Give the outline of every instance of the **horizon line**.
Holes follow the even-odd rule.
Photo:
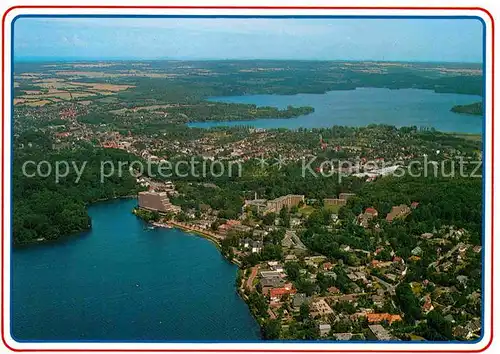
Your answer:
[[[482,65],[484,61],[470,61],[434,60],[411,60],[407,59],[395,60],[373,59],[317,59],[263,58],[146,58],[124,57],[109,57],[105,58],[83,57],[17,57],[13,56],[13,63],[52,63],[56,62],[61,63],[84,62],[95,62],[118,61],[122,62],[145,61],[176,61],[180,62],[191,61],[269,61],[314,62],[377,62],[400,63],[438,63],[461,64],[477,64]]]

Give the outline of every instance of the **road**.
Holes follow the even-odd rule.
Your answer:
[[[465,245],[461,242],[456,245],[450,250],[446,253],[440,256],[436,261],[429,264],[428,268],[432,267],[436,267],[442,260],[448,258],[456,251],[461,247]]]
[[[253,283],[258,271],[259,267],[259,265],[257,265],[253,267],[252,268],[251,274],[247,280],[246,285],[247,288],[251,291],[255,290],[254,289]]]
[[[385,287],[388,292],[392,295],[395,295],[395,289],[396,285],[392,285],[377,277],[373,275],[372,276],[372,277]]]

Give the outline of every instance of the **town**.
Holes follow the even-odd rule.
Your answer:
[[[86,206],[95,202],[127,197],[138,198],[134,214],[144,221],[145,228],[176,228],[212,240],[225,258],[239,267],[236,288],[260,326],[262,338],[269,340],[404,341],[475,341],[482,336],[482,179],[438,173],[437,165],[446,167],[456,161],[482,162],[482,137],[473,134],[443,133],[427,127],[379,125],[359,127],[334,126],[326,128],[270,129],[241,126],[202,128],[188,126],[191,122],[254,120],[260,117],[286,119],[311,114],[315,110],[307,106],[279,109],[248,104],[230,104],[205,100],[217,94],[293,94],[302,92],[321,93],[334,89],[351,90],[358,87],[421,88],[476,94],[482,78],[479,68],[444,69],[441,65],[377,63],[381,73],[365,73],[375,63],[311,63],[304,69],[301,63],[282,63],[283,71],[273,62],[244,62],[197,63],[167,62],[136,63],[62,64],[56,69],[38,64],[19,64],[14,75],[13,163],[14,185],[13,245],[24,245],[52,241],[93,228]],[[55,180],[21,173],[26,162],[43,160],[54,163],[67,159],[86,168]],[[192,161],[200,162],[195,173],[160,175],[160,164]],[[199,173],[207,161],[240,166],[242,173],[219,175]],[[412,161],[430,161],[431,175],[417,178],[407,175]],[[125,176],[110,173],[102,178],[102,162],[128,165]],[[257,85],[242,89],[254,73],[262,73]],[[457,70],[466,74],[457,89],[453,76]],[[291,72],[304,84],[285,84]],[[410,84],[399,76],[400,69],[415,78]],[[134,165],[149,164],[154,171],[137,171]],[[439,78],[429,82],[428,72]],[[319,80],[313,73],[322,71]]]
[[[315,212],[305,195],[286,195],[272,200],[258,199],[245,200],[239,219],[222,221],[210,208],[198,214],[193,210],[186,213],[170,202],[168,196],[176,193],[173,183],[169,182],[158,185],[151,191],[139,193],[137,214],[159,227],[177,227],[207,237],[217,244],[227,258],[240,266],[240,275],[237,281],[238,290],[262,325],[264,336],[269,339],[292,339],[296,338],[346,340],[426,340],[415,333],[423,317],[439,307],[441,317],[433,319],[441,332],[464,340],[478,338],[481,329],[480,318],[449,306],[450,297],[458,297],[470,284],[469,276],[457,275],[454,286],[443,286],[426,279],[420,280],[406,274],[420,263],[423,253],[436,248],[436,261],[429,265],[429,271],[443,275],[453,267],[467,267],[481,253],[482,247],[469,244],[466,230],[447,226],[432,233],[424,233],[408,256],[403,257],[386,242],[380,242],[373,251],[344,244],[338,247],[347,260],[330,258],[309,250],[300,237],[308,226],[308,217]],[[401,221],[419,207],[419,202],[415,201],[408,205],[397,205],[381,220],[376,209],[368,207],[351,222],[375,235],[383,224]],[[356,194],[342,193],[336,198],[325,198],[322,202],[322,210],[328,210],[329,219],[323,225],[332,233],[350,220],[339,220],[338,211]],[[470,307],[478,308],[481,296],[477,289],[469,293],[465,300]],[[415,327],[403,326],[403,318],[415,316]]]

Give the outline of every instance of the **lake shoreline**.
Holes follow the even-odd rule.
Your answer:
[[[163,226],[155,222],[150,222],[143,219],[135,213],[135,208],[132,213],[145,222],[150,225],[160,228],[174,228],[179,229],[189,234],[203,238],[208,240],[215,245],[218,250],[221,251],[221,246],[220,242],[217,237],[213,234],[201,229],[195,228],[180,222],[170,221]],[[241,268],[241,263],[236,259],[230,259],[225,256],[222,252],[220,252],[223,257],[229,262],[234,264]]]
[[[20,276],[30,269],[27,260],[34,257],[43,264],[51,264],[55,267],[42,268],[44,272],[55,269],[63,274],[67,274],[65,258],[73,260],[68,265],[70,269],[80,269],[79,263],[85,264],[83,272],[89,272],[86,282],[93,283],[95,269],[108,264],[107,260],[113,253],[113,249],[117,246],[117,242],[123,242],[122,249],[117,259],[130,259],[134,265],[131,271],[137,275],[127,276],[128,271],[123,274],[125,278],[119,277],[119,292],[130,292],[131,296],[138,296],[142,292],[155,288],[158,280],[166,289],[171,288],[168,292],[173,299],[180,296],[182,306],[188,306],[183,293],[189,290],[182,285],[176,286],[174,284],[192,283],[186,279],[192,279],[201,292],[205,287],[204,282],[209,280],[210,286],[206,296],[201,296],[202,301],[214,302],[209,299],[220,299],[231,308],[230,320],[239,322],[230,326],[221,323],[227,323],[224,315],[228,310],[214,312],[211,316],[221,313],[218,318],[214,318],[213,326],[209,329],[205,326],[198,328],[194,332],[186,331],[175,325],[175,321],[164,320],[174,316],[179,316],[178,311],[170,309],[168,305],[159,311],[154,310],[157,306],[156,302],[162,303],[161,297],[156,300],[146,301],[145,305],[151,311],[151,321],[162,319],[164,328],[171,328],[171,332],[162,332],[156,329],[151,335],[143,331],[144,338],[169,341],[172,336],[180,335],[183,341],[198,340],[203,338],[221,340],[228,338],[232,340],[261,340],[261,329],[259,324],[235,285],[240,273],[240,268],[237,262],[231,262],[225,257],[221,258],[221,253],[214,251],[212,247],[205,242],[195,241],[190,237],[184,237],[188,234],[204,238],[210,241],[220,250],[218,242],[204,233],[192,229],[183,225],[170,225],[174,229],[181,230],[167,237],[148,237],[146,224],[130,213],[130,208],[134,206],[133,198],[119,198],[124,201],[116,201],[112,198],[102,203],[95,203],[96,208],[91,208],[90,213],[94,226],[89,233],[80,234],[88,237],[72,240],[77,242],[54,242],[54,246],[44,247],[27,247],[26,252],[17,252],[16,261],[25,269],[21,274],[18,265],[13,276],[16,280],[16,294],[22,284],[22,294],[29,294],[28,290],[32,281],[25,277]],[[28,314],[20,307],[16,307],[15,313],[21,318],[16,319],[20,338],[30,338],[34,335],[45,338],[44,331],[38,332],[36,328],[29,327],[31,332],[26,332],[27,325],[24,321],[32,315],[34,320],[40,320],[35,313]],[[174,268],[167,268],[177,275],[157,278],[149,273],[144,278],[140,276],[144,270],[149,269],[145,264],[159,264],[170,262]],[[62,328],[57,332],[63,339],[72,338],[74,330],[59,322],[53,322]],[[105,332],[88,327],[88,337],[97,338],[106,337]],[[104,319],[118,319],[119,313],[116,306],[111,306],[110,310]],[[114,286],[109,285],[97,291],[112,296],[116,290]],[[91,300],[94,292],[89,288],[79,295]],[[63,257],[53,264],[55,254],[60,254],[61,250],[69,250],[62,253]],[[101,256],[87,258],[89,253],[92,248]],[[80,282],[69,277],[70,288]],[[56,293],[61,297],[66,297],[67,290]],[[124,312],[129,316],[137,311],[131,309]],[[215,310],[219,306],[211,304],[207,309]],[[41,291],[41,299],[46,298],[48,293]],[[124,282],[130,284],[130,288],[123,289]],[[180,255],[188,249],[192,251],[184,255]],[[180,262],[184,268],[174,267]],[[204,262],[205,255],[212,255]],[[44,258],[44,253],[53,255]],[[19,300],[19,304],[24,304],[25,300]],[[187,248],[180,245],[192,245]],[[199,332],[201,336],[192,333]],[[78,316],[73,313],[70,317]],[[231,267],[234,263],[237,268]],[[17,295],[17,299],[23,299]],[[116,223],[118,228],[113,227]],[[164,277],[166,282],[161,281]],[[159,319],[158,313],[162,314]]]
[[[22,243],[12,244],[12,249],[20,249],[27,248],[32,246],[45,245],[68,241],[73,238],[82,237],[92,229],[92,219],[87,228],[82,229],[69,234],[63,235],[55,239],[49,239],[41,238]],[[119,196],[111,198],[102,198],[85,204],[86,208],[91,205],[113,201],[117,200],[126,199],[135,199],[138,197],[135,195],[126,195],[124,196]]]
[[[150,222],[143,219],[135,213],[135,208],[132,213],[148,224],[160,228],[166,228],[168,229],[173,228],[181,230],[188,234],[206,239],[216,246],[223,258],[230,263],[236,265],[238,269],[235,281],[236,292],[239,296],[246,304],[253,318],[259,326],[260,330],[261,339],[263,339],[262,334],[263,327],[259,320],[251,308],[248,302],[248,296],[245,295],[244,290],[245,279],[244,272],[247,268],[243,268],[241,262],[235,258],[230,259],[221,252],[221,246],[220,241],[209,233],[199,229],[194,228],[179,222],[175,222],[171,221],[162,225],[155,222]]]
[[[244,272],[245,268],[242,268],[242,265],[240,261],[234,258],[230,259],[224,255],[221,251],[221,247],[220,242],[205,232],[195,229],[190,228],[184,225],[180,225],[179,223],[171,222],[172,228],[180,229],[188,234],[206,239],[213,243],[219,251],[222,257],[227,261],[237,266],[238,269],[237,274],[235,281],[236,292],[245,303],[247,306],[252,316],[258,325],[259,325],[261,338],[263,341],[262,332],[263,328],[258,319],[253,312],[248,302],[248,297],[244,294],[244,290],[243,286],[245,282]],[[240,272],[242,273],[239,285],[237,282]]]
[[[457,93],[444,93],[429,89],[421,89],[403,88],[399,89],[367,87],[361,87],[351,90],[334,90],[319,94],[313,93],[300,93],[292,95],[265,94],[249,95],[221,96],[208,97],[205,101],[214,102],[240,104],[253,104],[259,107],[274,107],[280,109],[290,106],[300,107],[307,106],[313,107],[315,111],[310,114],[288,119],[274,118],[270,117],[242,120],[203,121],[187,122],[186,126],[193,128],[207,129],[221,127],[249,127],[268,130],[281,129],[296,130],[300,129],[329,128],[333,126],[362,127],[372,124],[386,125],[398,127],[413,126],[436,130],[445,133],[471,133],[482,134],[482,119],[473,120],[458,113],[452,112],[451,108],[458,105],[470,105],[471,103],[484,100],[482,96]]]

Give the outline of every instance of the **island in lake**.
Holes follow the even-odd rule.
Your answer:
[[[457,113],[462,113],[482,116],[484,113],[483,107],[483,103],[481,102],[475,102],[475,103],[464,105],[457,105],[452,107],[451,111]]]

